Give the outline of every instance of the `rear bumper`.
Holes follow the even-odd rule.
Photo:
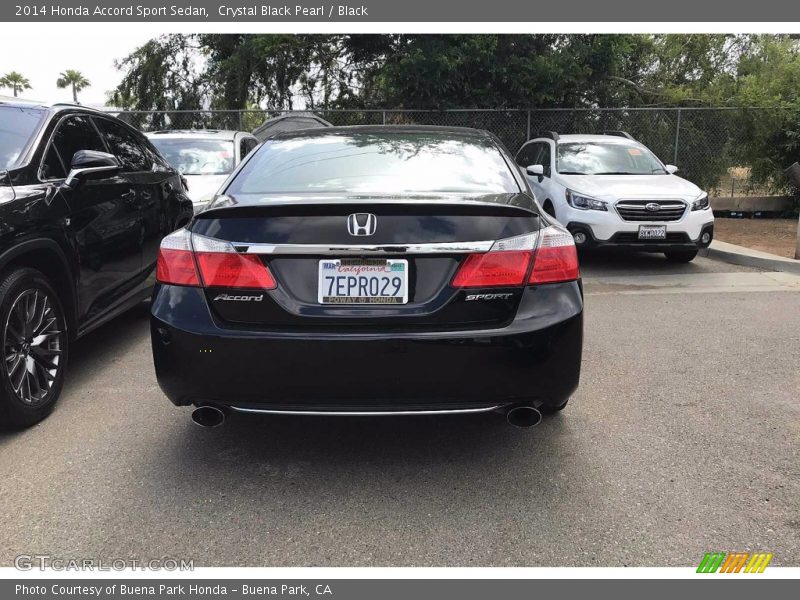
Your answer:
[[[578,282],[533,287],[525,290],[516,319],[506,327],[492,330],[367,334],[279,331],[266,332],[224,327],[213,318],[200,289],[161,285],[154,291],[151,325],[153,355],[158,383],[174,405],[213,404],[247,411],[342,412],[400,412],[486,409],[517,403],[553,406],[563,405],[578,385],[581,359],[583,298]]]

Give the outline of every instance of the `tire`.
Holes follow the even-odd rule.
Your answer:
[[[18,268],[0,277],[0,341],[3,353],[0,369],[0,427],[17,429],[30,426],[49,416],[62,390],[67,365],[69,340],[64,310],[56,293],[45,277],[39,271],[29,268]]]
[[[692,261],[698,254],[698,249],[692,250],[680,250],[668,251],[664,253],[668,261],[678,263],[687,263]]]
[[[551,415],[560,412],[568,405],[569,399],[562,404],[558,406],[547,405],[543,405],[539,407],[539,411],[544,415]]]

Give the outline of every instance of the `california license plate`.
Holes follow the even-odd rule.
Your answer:
[[[319,261],[318,276],[318,303],[323,304],[406,304],[408,300],[408,261],[401,259],[326,259]]]
[[[662,240],[666,239],[666,225],[640,225],[638,232],[638,240]]]

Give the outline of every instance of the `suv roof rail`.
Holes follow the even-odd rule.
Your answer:
[[[560,138],[559,134],[557,132],[553,131],[546,131],[538,133],[537,137],[551,139],[557,142]]]
[[[624,131],[605,131],[604,130],[603,135],[608,135],[627,138],[628,139],[636,142],[635,138],[628,133]]]

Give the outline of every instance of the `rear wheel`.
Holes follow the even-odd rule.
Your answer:
[[[672,262],[681,263],[687,263],[692,261],[698,254],[698,249],[692,250],[678,250],[668,251],[664,253],[668,261]]]
[[[62,388],[67,361],[68,341],[64,311],[54,289],[40,272],[30,268],[20,268],[9,273],[0,279],[0,334],[2,338],[4,363],[0,369],[0,426],[19,428],[29,426],[45,418],[52,410]]]

